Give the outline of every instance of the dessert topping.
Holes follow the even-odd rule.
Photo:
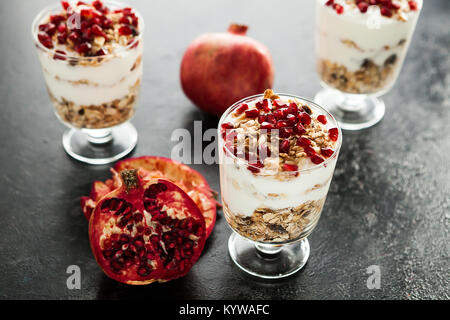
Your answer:
[[[319,164],[333,155],[339,133],[337,128],[327,129],[328,118],[323,114],[316,116],[310,108],[295,99],[282,99],[270,89],[265,91],[264,97],[252,102],[240,104],[231,115],[234,121],[222,123],[221,128],[222,137],[225,141],[224,149],[249,162],[249,170],[254,173],[258,173],[264,168],[286,171],[295,171],[307,165],[308,160],[314,164]]]
[[[39,31],[37,36],[40,43],[48,49],[52,49],[60,45],[64,45],[67,51],[75,52],[82,56],[101,56],[112,52],[117,45],[126,46],[132,43],[135,37],[139,35],[138,27],[139,23],[138,18],[131,8],[127,8],[111,10],[99,0],[96,0],[89,4],[79,1],[72,6],[66,1],[61,1],[62,11],[58,14],[52,14],[42,23],[38,27]]]
[[[402,10],[402,6],[392,0],[346,0],[345,3],[352,5],[356,5],[361,13],[366,13],[370,6],[378,6],[380,9],[380,15],[390,18],[395,14],[398,13]],[[335,0],[329,0],[324,4],[333,8],[338,14],[342,14],[344,11],[344,7],[340,4],[336,3]],[[403,8],[403,10],[417,11],[418,7],[417,2],[413,0],[408,0],[407,2],[408,4],[406,8],[407,9]],[[403,0],[401,1],[407,1]]]

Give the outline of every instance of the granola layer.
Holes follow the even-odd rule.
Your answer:
[[[322,81],[328,85],[343,92],[355,94],[366,94],[378,92],[388,87],[394,79],[396,70],[398,67],[397,56],[394,54],[387,59],[384,64],[380,66],[368,59],[364,61],[359,69],[353,72],[349,71],[344,65],[338,64],[326,59],[319,59],[317,63],[318,71]]]
[[[273,210],[269,208],[257,208],[251,216],[231,212],[226,202],[223,201],[225,217],[231,227],[242,236],[258,242],[270,242],[277,243],[291,241],[306,237],[312,230],[319,218],[325,201],[325,198],[319,200],[306,202],[296,207]]]
[[[118,125],[128,120],[134,115],[136,102],[140,86],[140,79],[131,87],[128,95],[121,99],[116,99],[110,102],[99,105],[79,105],[71,101],[65,99],[57,100],[52,93],[48,90],[51,100],[60,119],[74,127],[90,129],[97,129],[106,128]]]

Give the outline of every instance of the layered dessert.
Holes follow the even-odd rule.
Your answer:
[[[317,11],[316,41],[317,67],[320,78],[327,85],[346,93],[359,94],[372,94],[387,91],[394,83],[400,71],[423,4],[422,0],[316,0]]]
[[[133,116],[142,77],[142,62],[143,44],[142,40],[143,22],[141,18],[132,8],[120,6],[114,2],[102,2],[97,0],[90,3],[61,1],[61,5],[45,11],[37,17],[33,32],[40,62],[42,67],[48,91],[58,117],[71,127],[93,129],[113,127],[126,121]]]
[[[341,138],[336,122],[325,110],[310,102],[289,96],[278,96],[271,90],[266,90],[265,94],[256,98],[251,98],[231,108],[223,115],[219,125],[220,136],[219,141],[220,175],[221,190],[225,216],[230,226],[241,235],[254,241],[267,243],[281,243],[304,238],[312,231],[320,216],[336,164]]]

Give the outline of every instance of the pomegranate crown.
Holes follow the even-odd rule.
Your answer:
[[[138,170],[136,169],[128,169],[121,171],[120,174],[124,183],[126,187],[127,192],[139,186],[139,182],[138,173],[137,175]]]
[[[230,25],[228,29],[228,32],[238,35],[246,35],[248,28],[248,26],[241,24],[234,23]]]

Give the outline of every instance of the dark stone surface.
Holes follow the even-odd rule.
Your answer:
[[[312,254],[306,267],[294,276],[279,282],[262,282],[245,276],[234,266],[227,253],[227,239],[231,232],[220,212],[216,227],[200,260],[186,277],[169,283],[138,287],[122,285],[107,278],[96,264],[89,246],[86,221],[79,208],[79,197],[89,192],[92,180],[108,178],[108,167],[89,167],[71,160],[62,150],[61,139],[64,128],[56,119],[52,111],[30,35],[30,25],[34,15],[50,1],[0,1],[0,144],[0,204],[1,212],[0,235],[0,298],[77,299],[132,298],[161,299],[288,299],[371,298],[390,299],[449,298],[450,136],[450,2],[446,0],[426,1],[404,68],[394,89],[384,97],[388,113],[377,127],[357,133],[345,132],[344,143],[321,221],[310,238]],[[194,120],[203,120],[204,129],[216,126],[217,120],[198,111],[184,96],[179,85],[178,72],[181,56],[188,43],[201,32],[225,30],[231,21],[244,22],[250,25],[249,35],[265,43],[272,52],[276,69],[275,90],[311,97],[320,89],[315,71],[313,46],[314,14],[312,1],[271,2],[249,1],[177,1],[136,1],[132,2],[143,14],[147,23],[144,86],[137,117],[132,121],[139,130],[140,139],[134,155],[170,155],[170,135],[174,129],[186,127],[192,131]],[[82,290],[68,290],[66,286],[66,267],[74,264],[80,266],[82,274]],[[368,290],[366,267],[379,264],[381,271],[381,290]],[[215,189],[219,189],[217,166],[196,165]]]

